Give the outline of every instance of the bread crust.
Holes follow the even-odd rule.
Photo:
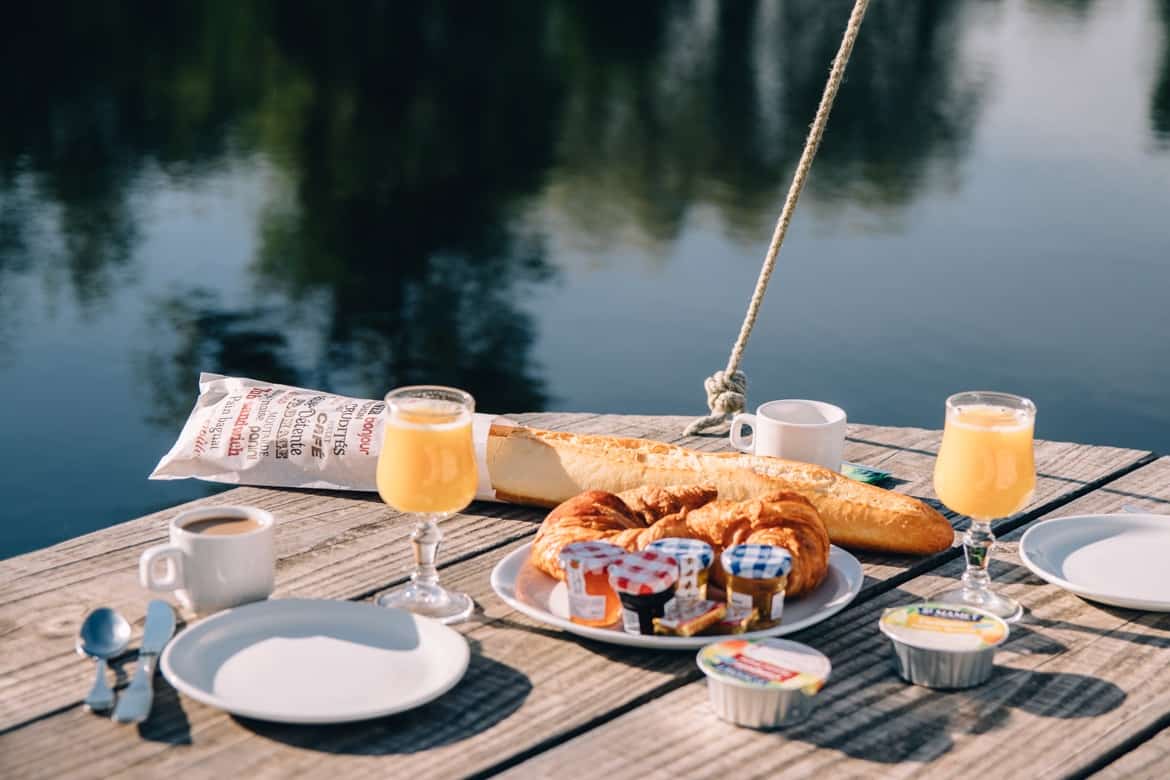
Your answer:
[[[619,493],[643,486],[705,485],[715,488],[721,501],[742,501],[782,491],[792,491],[808,500],[818,512],[832,542],[848,548],[910,554],[931,554],[951,547],[955,531],[941,514],[917,499],[852,480],[823,467],[771,457],[736,453],[708,453],[648,440],[550,431],[493,424],[487,444],[487,461],[494,489],[501,500],[530,505],[553,507],[587,490]]]
[[[787,594],[795,597],[814,589],[827,575],[830,543],[825,527],[811,503],[796,493],[781,491],[745,501],[715,500],[715,491],[706,487],[683,486],[666,488],[643,487],[617,495],[602,490],[590,490],[573,497],[553,509],[542,524],[533,543],[530,559],[535,567],[555,578],[564,578],[558,557],[566,545],[576,542],[604,541],[630,551],[644,549],[654,541],[667,538],[696,538],[711,545],[715,558],[711,571],[712,582],[723,584],[723,573],[718,561],[724,548],[747,543],[775,545],[787,549],[793,558],[787,584]]]

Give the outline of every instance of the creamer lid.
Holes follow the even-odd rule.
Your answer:
[[[706,646],[698,652],[697,664],[706,675],[722,682],[748,688],[800,690],[813,695],[822,688],[830,674],[831,664],[827,656],[812,648],[796,642],[774,638],[759,639],[729,639]]]
[[[609,581],[612,587],[620,593],[636,595],[652,595],[665,591],[677,582],[679,575],[679,565],[676,559],[659,552],[644,550],[637,552],[627,553],[609,565],[608,571]]]
[[[698,559],[701,568],[708,568],[713,560],[713,551],[710,545],[698,539],[680,538],[671,537],[658,540],[648,545],[645,549],[664,553],[681,561],[683,557],[692,557]]]
[[[787,549],[778,546],[761,544],[742,544],[726,548],[721,555],[721,564],[727,573],[740,577],[754,579],[769,579],[787,575],[792,568],[792,558]]]
[[[580,568],[589,572],[601,572],[613,561],[625,554],[625,550],[615,545],[603,542],[575,542],[567,545],[563,548],[558,556],[558,561],[562,568],[568,568],[571,563],[577,562]]]
[[[1008,625],[1002,619],[985,611],[968,606],[928,602],[886,609],[879,622],[880,630],[894,640],[918,648],[952,652],[974,652],[1001,645],[1008,637]]]

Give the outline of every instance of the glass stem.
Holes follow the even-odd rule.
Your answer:
[[[439,545],[444,537],[437,523],[445,515],[439,514],[424,514],[411,536],[415,562],[415,567],[411,577],[412,582],[423,585],[436,586],[440,580],[436,564],[437,554]]]
[[[985,592],[989,589],[990,579],[988,568],[995,539],[990,522],[971,519],[970,525],[963,538],[964,552],[967,566],[962,578],[963,587],[968,590]]]

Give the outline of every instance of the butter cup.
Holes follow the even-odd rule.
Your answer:
[[[893,646],[895,667],[900,676],[910,683],[934,689],[963,689],[977,686],[987,681],[993,671],[995,650],[1007,640],[1009,628],[1007,623],[993,614],[968,606],[926,602],[886,610],[879,622],[879,629],[890,639]]]

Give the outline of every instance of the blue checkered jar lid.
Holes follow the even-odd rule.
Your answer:
[[[686,558],[698,559],[700,568],[705,569],[709,567],[713,560],[713,550],[710,545],[700,540],[685,538],[664,538],[651,543],[645,549],[660,552],[679,560]]]
[[[725,571],[732,575],[749,579],[767,579],[786,575],[791,571],[792,561],[790,553],[783,547],[759,544],[742,544],[725,549],[721,556],[721,563]]]

